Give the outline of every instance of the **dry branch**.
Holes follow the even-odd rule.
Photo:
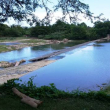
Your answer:
[[[24,60],[19,60],[21,61],[17,61],[15,64],[15,66],[18,66],[22,63],[26,61]]]
[[[12,90],[15,94],[21,98],[22,98],[21,101],[35,108],[37,108],[39,104],[43,103],[41,102],[43,101],[37,100],[26,95],[22,93],[15,88],[12,88]]]

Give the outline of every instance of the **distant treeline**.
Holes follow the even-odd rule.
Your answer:
[[[73,24],[69,24],[64,22],[60,20],[58,20],[55,24],[48,26],[43,25],[39,23],[38,24],[37,22],[35,27],[29,27],[31,28],[26,27],[22,27],[18,25],[13,25],[10,27],[4,24],[0,24],[0,37],[20,37],[24,36],[33,37],[44,39],[56,39],[61,40],[65,38],[73,40],[92,40],[105,37],[108,35],[106,34],[110,34],[110,21],[106,21],[102,22],[99,21],[94,23],[94,26],[92,27],[87,26],[85,23],[77,24],[78,25]]]

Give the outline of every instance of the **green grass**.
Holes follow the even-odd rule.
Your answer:
[[[39,99],[43,101],[43,103],[36,109],[39,110],[110,110],[110,102],[97,100],[93,99],[88,99],[84,98],[86,99],[78,98],[74,98],[56,99],[44,98],[46,99]],[[16,96],[11,96],[11,97],[7,95],[3,95],[5,96],[0,96],[0,110],[35,110],[35,109],[25,104],[20,101],[21,99]]]
[[[57,89],[54,84],[50,84],[50,86],[48,86],[36,87],[33,83],[33,78],[35,77],[32,77],[27,83],[20,85],[19,83],[17,84],[13,81],[15,80],[10,80],[6,83],[0,86],[0,110],[35,110],[35,108],[29,107],[31,106],[25,104],[20,101],[21,100],[19,97],[12,93],[12,88],[15,87],[20,91],[25,94],[36,99],[43,101],[43,103],[36,109],[39,110],[110,110],[110,96],[106,94],[105,93],[104,91],[94,92],[95,91],[86,93],[78,91],[71,92],[71,93],[63,91]]]
[[[3,52],[8,51],[10,50],[6,47],[8,46],[2,45],[0,45],[0,53]]]
[[[27,39],[26,37],[0,37],[0,42],[9,42],[18,40]]]
[[[104,88],[104,92],[109,95],[110,95],[110,85],[109,85]]]
[[[30,39],[32,40],[20,41],[23,43],[37,43],[42,42],[40,43],[45,43],[46,41],[42,39]]]
[[[3,52],[11,51],[17,49],[15,47],[11,46],[4,45],[0,45],[0,53]]]

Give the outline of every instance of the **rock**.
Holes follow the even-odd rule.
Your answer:
[[[107,39],[100,39],[96,41],[99,43],[101,43],[107,41]]]
[[[65,38],[64,37],[63,42],[68,42],[69,40]]]
[[[19,62],[22,63],[27,61],[23,59]]]
[[[107,83],[103,83],[102,85],[107,85]]]
[[[21,60],[21,61],[13,63],[8,62],[4,61],[0,62],[0,67],[4,68],[13,67],[16,65],[18,66],[19,65],[24,62],[27,62],[25,60]]]
[[[0,67],[5,68],[9,67],[13,67],[15,64],[14,63],[10,63],[5,61],[1,61],[3,62],[0,62]]]
[[[60,41],[56,40],[51,40],[50,43],[60,43]]]

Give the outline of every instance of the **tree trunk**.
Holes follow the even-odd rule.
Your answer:
[[[37,108],[39,104],[43,103],[41,102],[43,101],[37,100],[26,95],[22,93],[15,88],[12,88],[12,90],[15,94],[21,98],[22,98],[21,101],[35,108]]]

